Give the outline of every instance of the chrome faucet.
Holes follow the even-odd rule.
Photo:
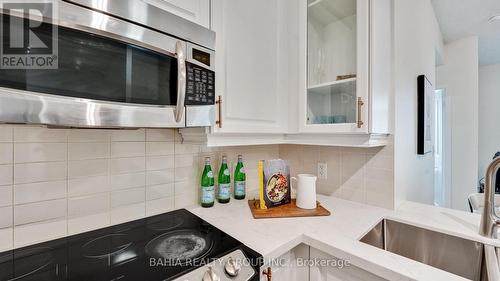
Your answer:
[[[481,219],[479,234],[486,237],[491,238],[496,238],[496,228],[500,226],[500,217],[496,214],[495,207],[495,195],[496,177],[497,173],[500,169],[500,156],[491,162],[487,169],[485,178],[484,195],[484,206],[483,213]]]

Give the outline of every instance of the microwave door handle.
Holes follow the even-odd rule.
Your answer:
[[[176,52],[178,67],[177,91],[177,102],[175,116],[176,122],[180,122],[182,119],[185,107],[186,83],[186,61],[184,45],[180,40],[176,44]]]

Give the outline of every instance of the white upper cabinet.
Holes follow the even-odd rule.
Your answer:
[[[391,21],[390,0],[375,1],[371,0],[309,0],[300,2],[299,15],[300,60],[299,67],[299,133],[370,133],[374,132],[387,133],[389,118],[388,106],[391,80],[390,63],[390,27]],[[379,99],[379,95],[383,95],[383,100]]]
[[[386,145],[384,135],[391,133],[393,120],[393,75],[392,71],[393,45],[392,31],[393,17],[391,0],[211,0],[211,27],[216,33],[216,95],[222,101],[215,106],[217,123],[207,136],[209,146],[286,143],[318,145],[355,146],[360,147]]]
[[[287,48],[288,33],[286,29],[286,0],[212,0],[212,27],[217,36],[216,51],[216,96],[220,96],[222,103],[216,106],[218,111],[216,119],[219,123],[214,128],[214,133],[286,133],[288,118],[288,65],[289,55]]]
[[[145,2],[191,21],[208,28],[210,27],[210,0],[140,0]]]
[[[299,100],[299,107],[300,117],[299,132],[304,133],[368,133],[366,119],[368,115],[367,102],[368,98],[369,70],[369,0],[309,0],[301,2],[302,6],[299,14],[301,21],[300,29],[301,55],[301,83],[299,87],[302,91]]]

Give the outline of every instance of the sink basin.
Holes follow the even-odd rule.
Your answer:
[[[494,254],[485,255],[485,249],[487,253],[495,253],[495,249],[491,246],[485,246],[484,244],[470,240],[441,233],[411,225],[402,223],[387,219],[384,219],[359,240],[360,241],[382,249],[443,270],[471,280],[477,281],[496,280],[488,277],[489,274],[496,277],[499,268],[498,257]],[[489,266],[488,271],[486,264],[494,264]]]

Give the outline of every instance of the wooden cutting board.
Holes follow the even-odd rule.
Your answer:
[[[317,202],[317,209],[301,209],[296,206],[296,200],[292,199],[291,203],[276,207],[267,209],[259,209],[259,200],[248,200],[248,205],[255,219],[276,218],[304,217],[323,216],[329,216],[331,213]]]

